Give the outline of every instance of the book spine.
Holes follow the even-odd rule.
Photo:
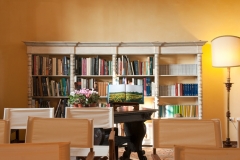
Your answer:
[[[39,87],[38,85],[39,92],[39,96],[43,96],[43,88],[41,80],[42,80],[40,76],[38,77],[38,81]]]
[[[33,86],[32,84],[33,91],[32,92],[33,96],[37,96],[37,77],[32,77],[32,82]]]
[[[99,56],[97,56],[96,59],[95,71],[95,75],[99,75]]]
[[[78,61],[79,56],[77,54],[75,57],[75,75],[78,75],[79,73],[79,69],[78,64],[79,66],[79,59]]]
[[[42,69],[42,75],[46,75],[46,58],[47,57],[43,56]]]
[[[62,59],[62,75],[67,75],[68,74],[67,65],[67,58],[65,55]]]
[[[150,75],[153,75],[153,57],[151,55],[150,59],[150,63],[149,61],[150,65],[149,67],[150,69]]]
[[[134,69],[135,75],[139,75],[138,67],[139,69],[138,65],[138,61],[134,60],[136,61],[133,61],[134,65]]]
[[[50,84],[49,77],[46,77],[47,90],[48,96],[51,96],[50,88]]]
[[[43,57],[41,56],[39,56],[39,63],[40,61],[39,66],[39,75],[42,75],[43,65]]]
[[[41,77],[42,84],[43,96],[48,96],[47,85],[46,81],[46,77]]]

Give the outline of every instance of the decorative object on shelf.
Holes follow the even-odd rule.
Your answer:
[[[227,110],[226,114],[227,120],[227,136],[226,141],[224,144],[225,147],[230,147],[232,146],[229,135],[229,131],[230,111],[230,90],[233,83],[230,82],[230,68],[233,67],[239,67],[240,65],[240,37],[229,35],[223,35],[225,36],[220,36],[213,39],[212,42],[212,66],[215,67],[227,68],[228,74],[227,81],[225,84],[227,91]]]
[[[109,85],[108,88],[108,101],[109,103],[120,102],[136,102],[140,104],[144,104],[144,96],[143,85],[134,85],[122,84],[118,84],[116,85]]]
[[[76,107],[96,107],[99,99],[100,97],[98,93],[99,92],[93,91],[95,90],[85,89],[81,89],[79,90],[75,90],[75,91],[70,93],[68,103],[70,105],[74,105]]]
[[[86,99],[85,91],[84,93],[82,90],[75,90],[75,91],[70,93],[69,97],[68,102],[69,105],[73,105],[74,107],[78,107],[78,103],[79,104],[85,105],[87,97]]]
[[[97,107],[97,103],[88,103],[90,104],[86,105],[86,107]]]
[[[74,106],[74,107],[79,108],[83,107],[83,104],[79,103],[75,103]]]

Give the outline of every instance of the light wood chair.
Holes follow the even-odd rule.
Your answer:
[[[237,135],[238,139],[237,144],[237,148],[240,148],[240,120],[237,120]]]
[[[10,130],[11,128],[12,132],[16,132],[16,140],[15,138],[14,142],[19,142],[19,129],[24,129],[24,131],[27,127],[27,124],[28,116],[38,117],[53,118],[54,118],[54,108],[4,108],[4,114],[3,119],[5,120],[9,120],[10,122]]]
[[[221,148],[222,147],[222,143],[221,126],[220,121],[216,119],[212,120],[204,120],[182,119],[153,119],[153,154],[151,155],[153,159],[157,159],[159,160],[159,156],[156,153],[156,149],[159,148],[173,148],[175,144],[176,145],[193,146],[198,147],[196,146],[207,147],[217,147]]]
[[[78,108],[66,107],[65,112],[65,118],[89,118],[93,119],[94,128],[110,128],[111,130],[109,137],[109,146],[99,145],[94,145],[95,157],[102,157],[102,159],[107,158],[107,156],[110,160],[114,160],[115,158],[115,145],[114,141],[115,136],[114,125],[114,116],[113,107],[99,108],[100,107]],[[78,156],[78,154],[79,153],[75,152],[76,156]]]
[[[70,160],[70,142],[58,142],[56,143],[24,143],[4,144],[0,144],[0,156],[2,160],[15,160],[19,159],[26,160]]]
[[[85,119],[63,118],[47,118],[33,117],[29,117],[28,120],[27,128],[26,133],[26,143],[36,143],[59,142],[70,142],[70,156],[74,156],[76,154],[73,152],[78,152],[80,156],[81,156],[86,153],[87,153],[86,157],[90,160],[94,158],[93,143],[93,120],[89,119]]]
[[[238,148],[226,148],[208,147],[196,147],[184,146],[180,146],[176,145],[175,147],[174,145],[174,160],[239,160],[240,158],[240,149]]]
[[[0,144],[10,143],[10,122],[7,120],[2,120],[1,118],[0,123]]]

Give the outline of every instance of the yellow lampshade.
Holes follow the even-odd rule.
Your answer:
[[[219,36],[212,40],[212,66],[215,67],[235,67],[240,66],[240,37],[228,35],[224,36]]]

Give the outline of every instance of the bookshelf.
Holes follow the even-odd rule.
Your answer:
[[[74,73],[72,69],[74,65],[74,52],[75,46],[77,42],[61,42],[47,41],[41,42],[28,41],[24,42],[27,47],[28,63],[28,107],[32,108],[37,107],[55,107],[55,110],[58,105],[61,99],[61,103],[66,103],[69,93],[74,90]]]
[[[202,47],[207,41],[200,41],[198,42],[187,42],[165,43],[162,45],[158,60],[159,64],[159,71],[158,75],[159,79],[159,98],[158,102],[159,104],[159,111],[158,116],[164,118],[173,118],[181,116],[174,113],[180,113],[183,118],[190,119],[202,119]]]
[[[46,41],[42,42],[34,41],[26,41],[28,60],[28,106],[32,107],[36,106],[34,101],[41,99],[50,102],[50,106],[56,108],[59,102],[59,99],[67,99],[70,92],[74,91],[78,81],[82,84],[87,83],[90,89],[97,82],[98,91],[101,92],[100,103],[106,103],[107,98],[106,87],[107,83],[116,84],[125,80],[135,81],[137,83],[144,83],[144,79],[148,79],[149,93],[145,95],[144,105],[140,105],[140,108],[145,107],[158,109],[159,106],[174,105],[193,105],[197,106],[197,116],[193,117],[184,116],[187,118],[193,118],[202,119],[202,47],[207,41],[185,42],[105,42],[101,43],[83,42]],[[62,59],[66,57],[70,67],[67,74],[57,74],[41,73],[41,74],[34,72],[34,67],[36,63],[34,60],[36,56],[40,56],[50,58]],[[34,78],[54,80],[56,82],[62,79],[66,79],[69,85],[68,86],[66,94],[62,95],[36,95],[34,87],[36,87]],[[173,90],[171,94],[165,91],[171,89],[163,89],[163,86],[171,87],[186,84],[190,85],[194,84],[194,90],[188,93],[183,95]],[[129,72],[128,68],[124,68],[124,59],[130,62],[136,61],[138,65],[138,74]],[[84,59],[88,65],[82,67],[85,69],[84,73],[80,72],[81,68],[78,68],[80,59]],[[101,70],[98,63],[96,66],[96,58],[99,64],[102,61],[105,67]],[[162,118],[173,118],[170,116],[162,116]],[[157,113],[153,116],[158,117],[161,113]],[[121,63],[123,67],[119,67]],[[97,68],[99,72],[95,72]]]

